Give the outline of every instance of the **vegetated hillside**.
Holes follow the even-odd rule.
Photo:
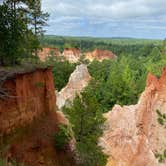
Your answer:
[[[49,46],[56,47],[60,49],[60,51],[63,51],[64,48],[70,48],[74,47],[79,48],[84,52],[91,51],[95,49],[96,48],[105,50],[109,50],[119,56],[120,54],[124,53],[133,54],[133,53],[138,55],[139,56],[142,50],[143,51],[144,50],[144,54],[147,55],[148,55],[149,51],[148,52],[149,48],[151,50],[153,47],[158,46],[162,44],[162,40],[158,40],[138,39],[128,39],[102,38],[81,37],[68,37],[48,35],[49,36],[44,36],[44,37],[40,39],[42,46]],[[145,52],[146,49],[147,52]]]
[[[124,54],[123,56],[118,57],[118,59],[113,61],[111,60],[105,60],[101,62],[97,61],[94,61],[88,65],[88,69],[92,78],[89,84],[81,94],[77,96],[70,108],[65,108],[64,111],[67,116],[72,124],[73,128],[76,138],[76,146],[81,157],[85,166],[88,162],[95,166],[96,163],[100,163],[100,165],[105,165],[105,156],[101,153],[101,149],[96,146],[98,138],[102,135],[101,127],[103,123],[101,112],[107,112],[116,104],[125,105],[136,104],[145,86],[146,79],[148,72],[152,71],[154,73],[158,76],[161,74],[162,67],[166,66],[165,50],[165,46],[163,43],[162,47],[157,47],[153,48],[147,56],[143,56],[143,52],[138,56]],[[163,159],[163,154],[158,154],[159,160]],[[128,151],[127,150],[125,154],[123,153],[124,159]],[[131,119],[131,124],[135,120]],[[91,157],[95,155],[98,158]],[[147,100],[151,99],[150,95]],[[139,158],[138,161],[143,162]],[[120,144],[119,141],[115,143]],[[119,153],[122,152],[120,148]],[[162,149],[159,153],[160,153],[164,150]],[[131,118],[133,114],[131,112]],[[153,130],[149,131],[153,133]],[[137,148],[134,149],[137,150]]]
[[[129,106],[123,106],[115,105],[112,110],[104,115],[106,119],[104,133],[100,140],[100,145],[104,148],[104,152],[109,156],[108,160],[107,165],[114,165],[118,166],[122,165],[129,166],[135,166],[140,165],[153,166],[166,165],[166,127],[166,106],[165,102],[166,98],[166,69],[163,69],[162,76],[158,79],[153,75],[149,73],[147,80],[146,87],[139,100],[138,104]]]
[[[148,48],[148,52],[142,49],[138,57],[135,53],[131,54],[133,55],[125,53],[117,58],[116,60],[104,60],[101,62],[95,60],[88,64],[88,70],[92,78],[88,85],[81,94],[74,99],[73,103],[70,104],[70,107],[63,108],[63,112],[67,115],[71,124],[75,136],[76,142],[76,148],[78,160],[82,165],[97,165],[104,166],[106,163],[106,156],[102,153],[101,148],[97,146],[98,139],[102,134],[102,126],[104,122],[104,118],[102,116],[102,112],[108,112],[115,104],[124,105],[136,104],[145,86],[146,79],[147,73],[151,71],[158,76],[161,74],[162,67],[166,66],[165,49],[165,42],[162,45],[154,47],[153,49]],[[65,63],[65,62],[54,59],[58,65]],[[61,68],[61,73],[67,69]],[[58,77],[57,73],[54,74],[55,78]],[[64,75],[59,75],[60,80]],[[88,63],[83,61],[82,61],[82,63]]]
[[[59,125],[68,123],[62,114],[57,111],[56,104],[56,100],[52,73],[51,69],[45,68],[35,68],[31,70],[12,71],[8,72],[4,71],[0,71],[0,84],[1,82],[0,91],[1,91],[0,96],[0,141],[0,161],[2,165],[9,164],[24,164],[30,166],[61,166],[74,165],[74,160],[71,158],[73,157],[69,146],[67,146],[61,150],[56,149],[56,142],[54,138],[55,134],[59,131]]]

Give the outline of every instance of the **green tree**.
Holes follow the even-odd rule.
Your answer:
[[[14,65],[12,66],[19,64],[21,59],[24,58],[28,57],[34,53],[39,47],[39,42],[38,35],[41,34],[42,30],[42,26],[44,26],[47,20],[46,17],[47,19],[48,14],[44,13],[42,13],[41,8],[41,2],[38,0],[5,0],[0,6],[0,61],[0,65]],[[32,27],[35,26],[35,28]]]
[[[0,41],[1,65],[6,65],[4,64],[10,65],[14,65],[18,63],[18,59],[20,55],[23,57],[25,52],[24,46],[25,47],[24,43],[25,39],[25,32],[29,31],[28,30],[28,27],[26,23],[25,13],[21,5],[21,1],[11,0],[6,0],[8,1],[4,1],[2,5],[0,5]]]
[[[33,38],[33,45],[35,49],[35,54],[37,57],[37,49],[39,48],[40,44],[39,39],[38,39],[40,35],[41,35],[45,32],[42,27],[47,25],[48,17],[49,19],[49,14],[47,12],[43,12],[41,9],[41,0],[28,0],[29,10],[30,15],[29,16],[29,23],[36,38]]]
[[[77,96],[74,101],[70,108],[64,108],[63,110],[68,117],[71,124],[72,124],[72,128],[75,136],[76,142],[76,148],[77,152],[79,155],[79,159],[80,165],[87,166],[101,166],[106,164],[106,156],[102,153],[100,148],[97,144],[98,140],[102,133],[102,131],[101,127],[104,122],[103,116],[102,115],[101,106],[97,101],[95,97],[86,89],[85,91],[81,93],[81,96]]]

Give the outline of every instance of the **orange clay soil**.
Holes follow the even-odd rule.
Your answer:
[[[64,150],[58,152],[55,148],[54,136],[58,131],[58,125],[63,119],[60,114],[57,114],[57,112],[48,112],[48,113],[41,115],[40,119],[36,120],[34,120],[33,124],[24,128],[22,128],[18,129],[14,135],[12,133],[12,139],[10,139],[10,135],[8,136],[6,146],[7,144],[9,145],[6,154],[5,152],[5,156],[9,162],[14,160],[18,162],[19,163],[23,163],[28,166],[71,166],[75,165],[70,150],[70,148],[66,146]]]

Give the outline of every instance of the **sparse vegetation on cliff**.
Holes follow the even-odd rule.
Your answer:
[[[156,110],[157,116],[158,114],[158,120],[157,118],[158,123],[164,127],[166,130],[166,114],[162,114],[159,110]],[[155,155],[155,156],[158,160],[160,162],[164,162],[166,159],[166,149],[162,152],[164,153],[158,153],[158,151]]]
[[[54,136],[55,144],[55,148],[58,150],[64,150],[65,147],[68,143],[69,145],[69,143],[73,136],[72,137],[72,132],[69,125],[60,125],[59,128],[59,132],[57,132]]]

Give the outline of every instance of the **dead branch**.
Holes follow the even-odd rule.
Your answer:
[[[10,95],[10,90],[7,89],[2,86],[4,86],[4,82],[8,79],[6,78],[10,78],[13,74],[13,72],[1,72],[0,79],[0,99],[13,98],[17,97],[15,96]]]

